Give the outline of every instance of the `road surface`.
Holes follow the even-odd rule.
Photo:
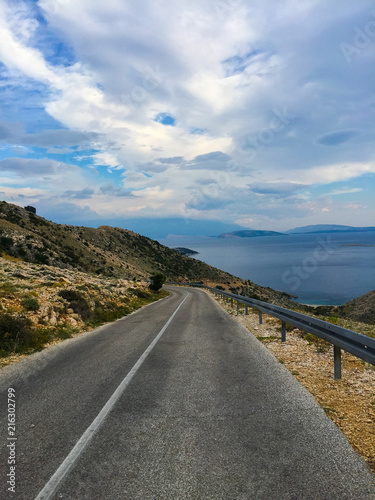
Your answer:
[[[204,290],[166,287],[172,295],[122,319],[36,354],[0,371],[2,448],[0,457],[1,483],[0,497],[5,499],[128,500],[207,500],[211,499],[240,500],[274,499],[281,500],[364,500],[375,499],[374,476],[313,398],[275,358],[241,325],[235,322]],[[16,424],[14,437],[7,425],[8,404],[8,388],[14,389]],[[9,459],[15,461],[16,470],[10,470]],[[10,391],[10,414],[14,405]],[[8,490],[15,480],[15,493]]]

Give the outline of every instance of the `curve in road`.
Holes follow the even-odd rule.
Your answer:
[[[7,491],[6,481],[8,449],[5,435],[0,459],[3,479],[4,498],[30,499],[53,498],[78,500],[231,499],[351,499],[360,500],[375,499],[373,476],[362,459],[352,450],[343,434],[328,418],[314,399],[274,357],[246,329],[236,322],[205,291],[167,287],[172,295],[114,323],[60,344],[0,371],[1,406],[6,407],[7,388],[14,387],[16,395],[17,436],[16,449],[16,494]],[[108,411],[73,462],[53,488],[49,482],[106,405]]]

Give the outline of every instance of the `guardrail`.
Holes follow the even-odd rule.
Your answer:
[[[375,365],[375,339],[307,315],[262,301],[231,293],[199,283],[169,282],[165,284],[197,287],[210,290],[216,295],[221,297],[228,302],[234,307],[234,301],[236,301],[238,311],[240,303],[245,305],[245,314],[248,314],[248,307],[255,308],[259,311],[259,323],[262,324],[262,312],[282,320],[281,337],[281,341],[286,342],[286,325],[287,323],[306,332],[310,333],[334,345],[334,379],[341,379],[341,349],[352,354],[361,359],[371,364]]]

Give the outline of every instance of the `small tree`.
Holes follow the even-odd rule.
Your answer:
[[[166,276],[161,273],[158,273],[150,277],[151,281],[152,280],[150,285],[149,286],[150,289],[156,291],[157,291],[162,287],[166,280]]]

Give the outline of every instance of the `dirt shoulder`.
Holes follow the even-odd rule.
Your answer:
[[[267,315],[263,315],[263,325],[259,324],[259,313],[249,308],[249,315],[244,315],[244,308],[238,312],[222,300],[212,295],[234,318],[242,324],[266,346],[269,350],[297,379],[316,399],[331,419],[341,430],[346,436],[352,447],[364,458],[371,470],[375,472],[375,367],[345,352],[342,353],[342,380],[333,380],[333,347],[297,329],[287,332],[287,339],[285,343],[281,343],[280,321]]]

